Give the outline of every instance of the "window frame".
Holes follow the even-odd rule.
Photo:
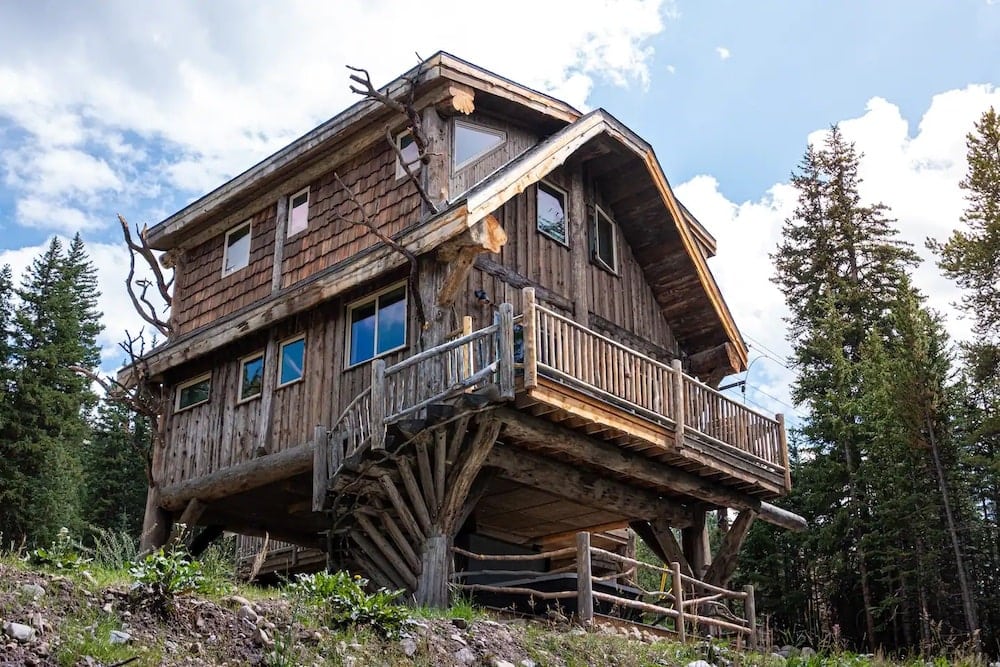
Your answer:
[[[403,153],[402,140],[407,136],[413,137],[411,130],[403,130],[395,135],[395,143],[397,151],[395,158],[395,180],[398,181],[408,177],[403,165],[402,157]],[[415,176],[419,174],[424,165],[419,162],[415,171],[411,170]],[[415,145],[415,138],[412,143]]]
[[[616,276],[619,275],[618,267],[619,263],[619,245],[617,229],[618,225],[614,218],[605,211],[602,207],[595,205],[594,207],[595,211],[592,228],[593,238],[591,258],[592,263]],[[599,225],[601,216],[609,223],[611,228],[612,248],[612,254],[613,262],[611,266],[600,255],[600,240]]]
[[[451,153],[452,175],[456,174],[463,169],[471,165],[495,151],[503,147],[508,142],[508,135],[506,131],[493,128],[475,122],[457,119],[453,119],[451,137]],[[463,126],[467,128],[479,131],[499,137],[501,139],[500,143],[486,150],[471,156],[460,163],[456,163],[458,132],[458,126]]]
[[[392,284],[375,292],[353,301],[348,304],[346,310],[345,326],[347,327],[345,357],[345,370],[353,369],[364,365],[378,358],[383,357],[408,347],[410,309],[409,304],[409,291],[407,282],[403,280]],[[403,300],[406,310],[404,320],[404,326],[403,343],[396,347],[379,353],[377,336],[378,332],[378,313],[380,309],[377,301],[384,295],[399,289],[403,287]],[[374,349],[375,353],[372,357],[353,363],[351,361],[351,352],[353,335],[352,316],[353,311],[374,302],[376,304],[375,308],[376,314]]]
[[[276,389],[280,389],[304,381],[306,370],[306,334],[304,332],[284,339],[278,342],[278,348],[276,376]],[[303,342],[302,365],[301,374],[297,378],[285,382],[281,382],[281,373],[283,366],[285,347],[300,340]]]
[[[234,274],[249,266],[252,249],[253,231],[252,220],[249,219],[239,224],[234,226],[225,233],[223,249],[222,277],[226,277]],[[227,269],[230,247],[229,241],[230,237],[245,228],[247,229],[248,243],[246,263],[238,267],[228,270]]]
[[[569,224],[570,226],[569,211],[569,192],[565,189],[547,180],[541,180],[536,183],[536,231],[555,242],[567,248],[570,248]],[[562,196],[564,219],[564,226],[565,240],[559,239],[540,228],[539,223],[538,200],[539,192],[543,187],[555,191]]]
[[[237,406],[262,397],[264,390],[264,373],[266,365],[266,350],[263,349],[240,358],[239,363],[239,382],[237,396]],[[250,396],[243,396],[243,390],[246,364],[259,358],[261,361],[261,372],[262,370],[260,389],[258,393]]]
[[[287,204],[285,225],[286,229],[285,235],[287,239],[308,231],[309,225],[309,207],[311,203],[310,192],[310,187],[306,186],[288,197]],[[306,210],[306,225],[302,229],[291,233],[290,228],[292,217],[292,213],[294,208],[292,202],[302,194],[306,194],[306,200],[305,204]]]
[[[198,375],[182,382],[176,385],[175,390],[174,414],[189,410],[207,403],[211,400],[212,386],[212,372],[210,371]],[[206,381],[207,380],[209,384],[208,393],[205,399],[185,406],[181,407],[181,397],[183,390]]]

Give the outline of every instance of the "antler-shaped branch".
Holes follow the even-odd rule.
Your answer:
[[[133,239],[129,223],[122,215],[118,214],[123,236],[130,252],[130,264],[126,285],[129,296],[135,310],[143,319],[165,336],[173,331],[169,321],[161,319],[156,309],[147,297],[147,292],[153,283],[147,279],[135,279],[135,259],[137,255],[143,258],[153,274],[158,292],[167,307],[171,306],[172,298],[169,290],[173,282],[173,276],[167,280],[152,250],[147,243],[144,230],[135,229],[139,244]],[[137,285],[141,290],[136,294]]]
[[[404,246],[380,230],[373,220],[373,216],[378,214],[378,206],[377,201],[375,213],[370,215],[361,203],[353,189],[347,185],[337,172],[333,172],[334,178],[343,190],[346,198],[361,216],[361,220],[351,219],[334,211],[333,215],[336,220],[355,226],[359,226],[364,228],[388,246],[405,257],[409,263],[410,269],[408,280],[409,292],[413,294],[419,325],[422,330],[425,326],[427,321],[423,304],[417,289],[417,281],[418,261],[416,255]]]

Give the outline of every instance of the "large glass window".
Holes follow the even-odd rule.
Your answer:
[[[251,241],[251,223],[246,222],[230,230],[225,237],[225,242],[223,268],[223,276],[233,273],[247,266],[249,262]]]
[[[594,260],[600,265],[612,272],[617,272],[617,257],[615,223],[610,217],[597,207],[595,217],[594,242]]]
[[[241,361],[240,372],[241,381],[238,401],[243,401],[260,396],[262,392],[264,367],[264,354],[261,352],[245,358]]]
[[[286,236],[290,237],[307,229],[308,225],[309,189],[307,188],[289,198],[289,203],[287,221]]]
[[[473,124],[456,120],[454,124],[453,170],[456,171],[468,165],[506,142],[506,134],[502,131],[496,130]]]
[[[566,213],[566,194],[561,190],[540,181],[537,186],[537,230],[563,244],[567,244]]]
[[[280,344],[279,367],[279,387],[287,385],[302,380],[304,373],[305,337],[301,336],[284,342]]]
[[[176,410],[179,411],[187,409],[206,402],[209,400],[211,385],[211,374],[205,374],[180,384],[177,389],[176,404]]]
[[[349,365],[355,365],[402,347],[406,345],[406,325],[407,315],[405,286],[398,286],[390,289],[370,299],[351,306],[349,310],[350,333],[349,350]]]

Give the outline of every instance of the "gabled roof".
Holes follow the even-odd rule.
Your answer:
[[[356,103],[239,175],[147,230],[147,240],[154,249],[168,250],[183,242],[191,244],[191,235],[205,236],[204,223],[214,223],[224,218],[228,212],[244,208],[257,192],[280,183],[305,165],[336,158],[337,154],[357,151],[347,142],[364,129],[379,126],[371,141],[376,141],[384,130],[383,125],[396,114],[377,102],[366,99]],[[395,97],[405,92],[411,78],[421,73],[417,83],[416,107],[428,102],[428,98],[451,82],[470,86],[508,113],[513,111],[530,117],[532,122],[548,125],[550,131],[577,120],[582,112],[561,101],[441,51],[381,88],[382,92]]]
[[[588,172],[597,175],[605,195],[613,200],[618,224],[651,286],[662,311],[681,345],[698,351],[728,342],[733,345],[744,367],[747,362],[747,349],[706,261],[714,251],[714,240],[677,200],[650,145],[602,108],[587,114],[522,154],[455,199],[452,206],[464,205],[468,211],[470,225],[489,214],[571,158],[584,160],[591,154],[593,162]]]

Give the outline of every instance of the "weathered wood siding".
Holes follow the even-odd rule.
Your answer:
[[[251,220],[251,245],[249,265],[224,277],[222,273],[225,237],[224,233],[186,252],[174,288],[175,300],[171,315],[176,334],[183,334],[210,323],[219,317],[226,315],[269,295],[273,260],[276,206],[270,206],[247,217]]]

